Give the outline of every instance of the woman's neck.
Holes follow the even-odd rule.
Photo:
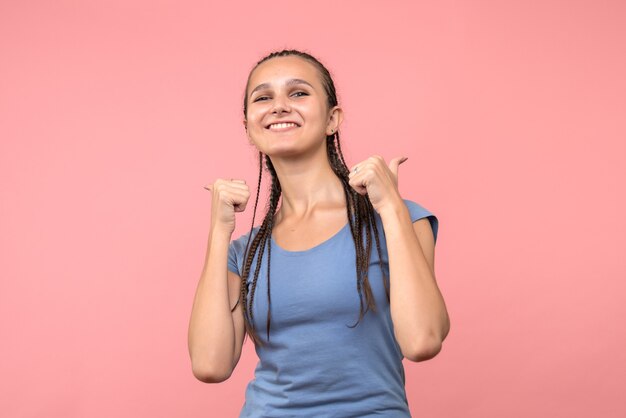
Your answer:
[[[302,219],[308,217],[313,209],[335,207],[340,205],[345,207],[345,196],[342,183],[331,168],[325,149],[321,149],[324,152],[319,152],[313,157],[298,159],[288,159],[276,158],[271,160],[280,182],[282,194],[282,203],[275,222],[279,222],[284,218],[291,218]]]

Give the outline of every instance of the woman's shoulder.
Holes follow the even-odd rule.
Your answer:
[[[432,212],[423,205],[416,201],[411,199],[403,198],[403,200],[409,211],[410,215],[420,216],[422,217],[432,215],[434,216]],[[417,219],[412,219],[413,221]]]
[[[436,215],[430,210],[421,204],[413,200],[402,198],[409,211],[410,216],[413,223],[423,218],[427,218],[430,222],[433,233],[435,240],[436,240],[439,227],[439,221]]]
[[[259,231],[260,226],[258,226],[249,231],[240,235],[236,238],[231,240],[228,251],[228,266],[230,270],[240,275],[242,271],[244,254],[248,245],[248,240],[251,243],[254,238]]]
[[[236,238],[232,239],[230,245],[236,249],[243,247],[244,250],[250,236],[250,240],[253,240],[260,230],[260,226],[256,226],[248,231],[237,236]]]

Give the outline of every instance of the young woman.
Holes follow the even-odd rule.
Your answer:
[[[196,292],[189,327],[189,345],[193,374],[203,382],[220,382],[229,378],[239,360],[245,333],[253,339],[259,359],[254,378],[247,386],[246,400],[239,417],[366,417],[371,416],[410,417],[404,386],[403,356],[412,361],[428,360],[439,352],[449,329],[448,315],[434,275],[434,251],[439,219],[419,204],[401,197],[397,187],[398,167],[407,158],[395,158],[388,164],[379,156],[373,156],[347,169],[341,150],[338,133],[344,114],[337,102],[334,84],[328,70],[313,56],[292,49],[272,53],[258,62],[249,75],[244,98],[244,126],[250,143],[259,150],[259,187],[264,163],[271,176],[271,193],[264,222],[247,233],[231,241],[235,225],[235,213],[245,211],[250,194],[247,184],[241,179],[218,179],[206,187],[212,194],[211,227],[205,264]],[[258,185],[254,211],[258,203]]]

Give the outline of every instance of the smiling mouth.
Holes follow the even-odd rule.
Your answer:
[[[266,128],[272,131],[281,131],[299,127],[299,125],[293,122],[283,122],[279,123],[275,123],[271,124]]]

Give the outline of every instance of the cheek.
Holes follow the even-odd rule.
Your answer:
[[[294,106],[294,110],[300,112],[304,117],[304,118],[310,122],[321,123],[325,123],[327,119],[328,115],[327,109],[323,106],[313,105],[315,106],[306,106],[299,108]]]
[[[262,114],[261,112],[249,111],[247,117],[249,129],[254,129],[258,130],[258,129],[263,127],[262,124]]]
[[[324,106],[320,106],[317,110],[317,116],[321,122],[326,122],[329,116],[329,114],[327,108]]]

